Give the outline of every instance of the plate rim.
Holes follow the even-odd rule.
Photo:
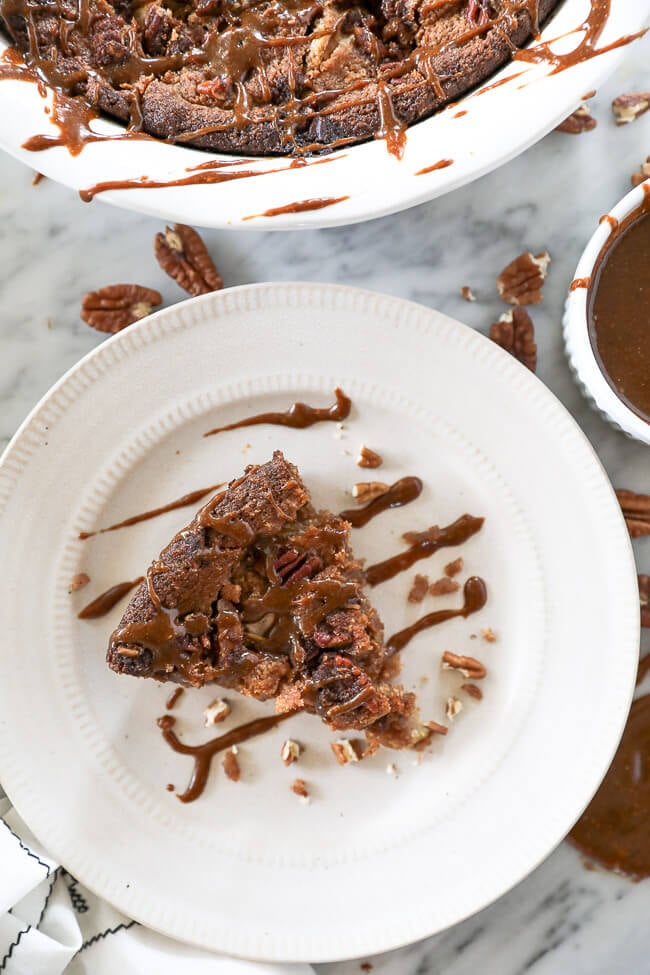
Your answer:
[[[636,583],[636,570],[631,543],[612,486],[594,449],[576,421],[564,406],[548,388],[505,353],[495,347],[480,333],[433,309],[415,302],[368,290],[341,285],[329,285],[317,282],[272,282],[241,286],[187,300],[160,311],[98,345],[75,364],[50,388],[29,413],[14,435],[0,458],[0,520],[5,508],[5,488],[7,479],[17,482],[25,461],[13,455],[19,454],[23,438],[39,415],[59,390],[90,362],[106,355],[106,350],[125,342],[125,335],[137,336],[143,346],[160,340],[152,323],[168,316],[177,318],[167,325],[173,331],[193,327],[177,311],[191,305],[200,309],[199,319],[203,320],[212,305],[228,304],[232,296],[247,292],[274,293],[296,289],[308,296],[315,308],[323,301],[336,308],[338,301],[362,301],[366,309],[370,302],[378,302],[388,310],[403,308],[420,316],[432,313],[455,325],[491,350],[490,354],[499,358],[509,371],[537,389],[537,393],[581,442],[595,462],[594,466],[612,503],[610,515],[618,515],[622,557],[624,548],[627,552],[627,566],[618,566],[621,581],[627,573]],[[527,865],[509,876],[505,885],[490,893],[489,897],[454,922],[459,922],[485,908],[521,881],[545,859],[565,836],[591,799],[591,792],[573,819],[551,846],[528,860]],[[223,950],[214,945],[183,938],[182,934],[156,925],[128,906],[128,895],[120,903],[114,896],[109,897],[84,877],[79,877],[87,887],[148,927],[179,940],[186,940],[212,950]],[[431,935],[438,930],[426,929],[408,933],[401,942],[392,938],[386,943],[377,945],[375,941],[354,952],[354,957],[390,950]],[[630,671],[628,705],[617,721],[618,732],[599,773],[594,792],[610,764],[623,731],[634,689],[636,662],[635,656]],[[240,952],[239,956],[265,961],[305,961],[303,955],[265,954]],[[640,628],[638,613],[632,614],[633,604],[630,599],[630,619],[621,625],[621,632],[630,634],[630,646],[634,637],[638,648]],[[0,761],[6,773],[10,748],[6,748],[9,737],[0,725]],[[350,958],[349,953],[331,952],[308,960],[333,962]],[[32,791],[29,800],[38,805],[38,789]],[[21,815],[22,795],[15,807]],[[25,820],[31,826],[31,807]],[[72,863],[67,854],[59,861]],[[11,783],[7,793],[13,801]],[[228,313],[227,306],[222,312],[222,319]],[[622,594],[625,588],[621,582],[619,588]]]

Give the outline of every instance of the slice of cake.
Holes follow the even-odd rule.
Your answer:
[[[277,712],[302,709],[320,716],[330,728],[340,731],[367,730],[370,743],[405,748],[419,739],[415,696],[388,682],[396,670],[396,658],[386,658],[382,623],[363,592],[363,573],[349,546],[350,524],[327,511],[315,511],[297,470],[278,450],[267,464],[252,467],[202,507],[188,526],[177,534],[152,565],[111,637],[106,660],[115,672],[198,687],[212,682],[260,700],[275,699]]]

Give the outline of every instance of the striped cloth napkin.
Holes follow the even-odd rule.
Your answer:
[[[268,965],[229,958],[179,943],[154,932],[131,920],[88,891],[50,857],[27,828],[0,788],[0,974],[7,975],[128,975],[236,975],[314,975],[310,965]]]

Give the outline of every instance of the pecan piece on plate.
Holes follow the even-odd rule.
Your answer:
[[[612,102],[612,109],[617,127],[630,123],[635,120],[650,109],[650,91],[645,92],[623,93],[615,98]]]
[[[150,314],[153,308],[161,304],[162,300],[160,293],[152,289],[133,284],[116,284],[87,293],[82,300],[81,318],[92,327],[102,332],[115,333]]]
[[[483,696],[482,690],[475,684],[470,682],[471,683],[463,683],[461,686],[461,690],[465,691],[470,697],[476,700],[482,700]]]
[[[542,289],[551,259],[549,253],[545,251],[535,255],[530,252],[523,252],[503,269],[497,280],[497,287],[500,295],[505,302],[514,305],[520,305],[539,304],[542,300]]]
[[[557,131],[570,134],[580,134],[584,132],[593,130],[598,125],[597,121],[592,115],[588,106],[583,104],[556,127]]]
[[[648,156],[645,162],[641,164],[640,169],[631,175],[631,184],[636,187],[650,177],[650,156]]]
[[[491,326],[489,333],[490,339],[512,355],[531,371],[535,373],[537,362],[537,348],[534,337],[534,325],[527,311],[521,307],[517,307],[501,316],[500,320]]]
[[[638,574],[638,580],[640,599],[641,623],[642,627],[650,628],[650,575]]]
[[[429,588],[429,593],[433,596],[440,596],[454,593],[460,589],[460,583],[447,576],[443,576],[431,584]]]
[[[193,296],[209,293],[223,288],[223,280],[212,260],[200,235],[191,227],[176,223],[173,228],[167,227],[164,233],[156,234],[154,245],[155,255],[162,269],[177,282],[179,286]]]
[[[469,286],[462,286],[460,289],[460,294],[463,299],[468,302],[476,302],[477,299],[472,290]]]
[[[383,463],[383,459],[380,454],[379,454],[364,444],[362,444],[356,461],[357,465],[362,468],[374,469],[379,467]]]
[[[234,746],[227,751],[223,759],[222,763],[226,776],[232,781],[239,781],[241,773],[238,757],[237,758],[238,752],[237,746]]]
[[[429,585],[429,580],[428,576],[420,574],[416,574],[413,581],[411,588],[408,595],[408,602],[413,603],[418,603],[422,602],[427,593]]]
[[[634,538],[650,535],[650,495],[636,493],[628,490],[618,489],[616,494],[623,513],[630,536]]]
[[[376,481],[369,482],[358,482],[353,485],[352,491],[352,495],[358,505],[365,504],[377,499],[386,493],[389,487],[387,483]]]
[[[441,664],[443,669],[451,669],[459,671],[466,678],[472,680],[479,680],[484,678],[487,673],[485,666],[477,659],[473,657],[464,655],[460,655],[446,650],[442,655]]]
[[[339,739],[330,743],[331,749],[339,765],[346,765],[352,763],[358,763],[363,757],[364,753],[363,740],[355,738],[353,739]]]

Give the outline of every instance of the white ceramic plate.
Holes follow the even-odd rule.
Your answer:
[[[289,160],[245,160],[227,172],[256,170],[266,175],[211,185],[120,190],[103,194],[98,199],[155,216],[201,226],[247,229],[279,229],[347,224],[394,212],[450,191],[508,161],[542,137],[575,108],[583,95],[597,87],[626,53],[625,46],[550,77],[548,69],[519,62],[505,66],[488,84],[512,77],[507,83],[463,98],[461,118],[457,104],[409,129],[406,152],[400,162],[388,153],[383,139],[333,153],[328,164],[291,169]],[[44,112],[48,105],[33,85],[15,81],[0,82],[0,146],[36,170],[75,189],[83,189],[104,180],[142,178],[168,181],[189,176],[187,170],[213,159],[233,159],[154,141],[123,141],[92,144],[74,158],[63,147],[35,153],[20,148],[28,137],[43,132],[58,134]],[[572,50],[582,38],[581,28],[593,0],[565,0],[542,34],[542,42],[559,37],[555,50]],[[643,28],[650,14],[650,0],[611,0],[611,13],[599,47]],[[345,197],[349,199],[319,210],[248,219],[265,211],[305,200]],[[443,159],[454,161],[449,167],[418,175],[418,171]],[[100,121],[97,129],[110,134],[121,130],[113,122]],[[0,38],[0,52],[7,43]]]
[[[396,299],[335,286],[276,284],[232,289],[171,307],[106,342],[70,371],[32,413],[6,452],[0,471],[0,542],[5,570],[0,596],[0,779],[15,806],[47,848],[79,879],[134,918],[177,938],[255,959],[329,960],[382,951],[436,932],[487,905],[523,877],[560,841],[591,797],[613,756],[629,707],[638,653],[639,609],[630,544],[611,487],[583,434],[545,387],[515,361],[477,333],[433,311]],[[490,602],[480,614],[421,634],[405,653],[405,684],[417,688],[424,716],[443,719],[445,699],[461,681],[438,667],[442,650],[475,653],[490,668],[481,704],[471,703],[418,766],[410,754],[384,752],[356,767],[335,765],[325,728],[313,717],[297,717],[290,732],[308,747],[300,765],[285,769],[278,755],[289,724],[241,748],[242,782],[228,782],[217,764],[204,797],[183,806],[164,786],[185,786],[190,760],[167,750],[156,727],[169,688],[112,674],[104,664],[105,645],[122,607],[103,620],[81,623],[74,615],[95,593],[141,572],[190,514],[186,510],[82,543],[78,534],[241,472],[279,447],[299,465],[317,503],[338,509],[351,502],[346,490],[364,474],[354,463],[362,441],[386,456],[379,475],[389,481],[409,472],[422,476],[426,488],[416,503],[384,515],[353,535],[357,553],[374,560],[401,549],[401,531],[449,521],[466,511],[486,516],[485,529],[460,550],[444,550],[417,567],[437,579],[445,563],[462,552],[466,574],[480,573],[487,580]],[[303,432],[265,425],[202,439],[202,431],[262,409],[283,408],[297,397],[326,405],[337,382],[353,398],[354,410],[342,431],[328,422]],[[373,591],[389,634],[434,605],[458,605],[458,596],[407,606],[412,571]],[[215,691],[185,693],[176,713],[186,741],[202,741],[201,711]],[[297,774],[310,784],[314,801],[303,807],[288,787]],[[235,699],[233,723],[272,707]],[[69,596],[68,582],[80,570],[92,576],[88,588]],[[484,627],[494,628],[497,643],[470,638]],[[389,762],[397,764],[398,778],[385,773]]]

